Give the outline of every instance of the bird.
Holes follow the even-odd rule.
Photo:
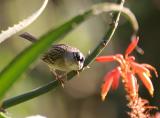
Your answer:
[[[67,72],[74,70],[78,72],[78,71],[82,69],[84,64],[85,58],[85,57],[82,52],[78,49],[74,47],[70,46],[66,44],[56,44],[54,45],[53,45],[43,54],[42,59],[48,66],[53,75],[55,75],[56,79],[61,83],[62,87],[64,87],[64,80],[61,78],[65,76],[60,76],[59,76],[56,71],[57,70],[62,72],[65,73],[64,75],[66,75]],[[21,37],[30,41],[34,43],[35,42],[37,41],[37,38],[31,34],[27,32],[23,32],[25,33],[20,34],[20,38]]]

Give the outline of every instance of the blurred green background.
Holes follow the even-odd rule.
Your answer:
[[[23,118],[30,115],[39,114],[43,115],[49,118],[128,118],[127,113],[128,109],[126,105],[127,103],[125,96],[125,92],[121,83],[116,91],[110,91],[106,100],[102,103],[100,96],[100,88],[104,74],[115,66],[115,64],[100,64],[95,62],[90,65],[91,68],[81,73],[79,77],[76,77],[70,81],[66,82],[64,89],[60,87],[48,93],[36,98],[8,109],[8,114],[15,118]],[[159,72],[160,56],[159,57],[160,45],[159,37],[160,33],[160,0],[127,0],[125,5],[131,9],[136,16],[140,26],[139,33],[140,39],[139,46],[143,48],[145,52],[143,56],[135,52],[134,52],[139,62],[146,62],[156,67]],[[49,30],[63,23],[93,5],[93,4],[105,2],[116,2],[113,0],[50,0],[49,4],[41,16],[30,26],[21,32],[29,32],[38,37],[42,35]],[[92,18],[78,27],[60,42],[56,43],[64,43],[78,48],[86,55],[93,50],[95,46],[103,37],[111,22],[111,14],[102,14],[102,15]],[[0,30],[4,30],[21,20],[29,16],[41,6],[43,0],[0,0]],[[24,93],[51,81],[53,78],[47,66],[39,59],[35,63],[31,65],[27,72],[24,73],[19,80],[6,95],[5,99]],[[103,55],[107,55],[117,53],[123,53],[129,43],[132,29],[126,20],[122,16],[118,29],[115,34],[113,39],[102,54]],[[0,49],[0,68],[1,70],[18,54],[24,49],[31,44],[31,43],[20,38],[19,33],[1,44]],[[144,98],[150,100],[151,105],[160,106],[160,89],[159,85],[160,83],[159,78],[157,79],[154,75],[152,80],[155,88],[155,94],[153,98],[149,96],[149,94],[140,81],[140,95]]]

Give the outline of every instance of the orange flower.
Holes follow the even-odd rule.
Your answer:
[[[108,92],[112,85],[113,90],[114,88],[115,90],[118,86],[119,80],[120,75],[124,81],[127,83],[127,88],[129,92],[130,90],[130,95],[131,93],[133,97],[134,96],[137,94],[137,87],[138,89],[137,83],[137,79],[136,75],[138,76],[143,83],[145,87],[146,87],[149,92],[151,96],[153,96],[154,90],[151,80],[150,81],[151,75],[150,70],[154,72],[157,78],[158,76],[156,69],[152,66],[148,64],[140,64],[135,61],[135,57],[134,56],[130,56],[130,53],[134,50],[137,45],[139,40],[138,38],[134,38],[126,50],[124,57],[122,54],[118,54],[109,56],[101,56],[96,58],[96,61],[99,62],[110,62],[117,61],[120,65],[111,71],[106,74],[104,78],[104,83],[103,83],[101,92],[102,100],[104,100]]]

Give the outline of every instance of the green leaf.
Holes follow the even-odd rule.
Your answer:
[[[16,82],[16,81],[23,72],[28,68],[30,64],[38,58],[40,54],[44,52],[45,50],[51,46],[51,44],[59,40],[75,28],[75,27],[72,26],[78,25],[84,21],[91,16],[98,15],[103,12],[116,11],[120,11],[128,18],[131,23],[135,33],[138,29],[138,24],[135,17],[131,11],[130,10],[119,5],[108,3],[102,3],[104,4],[95,5],[88,10],[81,14],[75,17],[74,18],[55,29],[54,29],[47,33],[43,36],[38,41],[27,48],[22,52],[14,59],[10,62],[7,66],[0,74],[0,99],[2,99],[2,98],[7,91],[12,85],[12,84]]]
[[[0,112],[0,118],[12,118],[8,116],[2,112]]]

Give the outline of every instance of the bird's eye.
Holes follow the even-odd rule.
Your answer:
[[[75,55],[75,59],[78,61],[83,62],[84,60],[84,58],[82,54],[78,52],[76,52]]]

